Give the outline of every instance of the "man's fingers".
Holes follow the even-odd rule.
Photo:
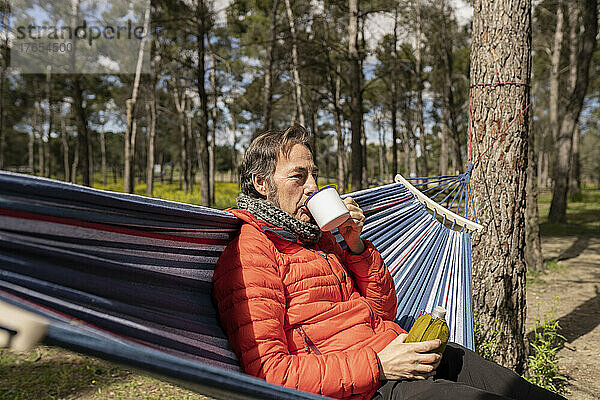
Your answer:
[[[422,353],[417,355],[417,359],[422,363],[427,364],[434,364],[439,363],[440,359],[441,361],[441,357],[439,354],[435,353]]]
[[[434,350],[440,347],[441,343],[440,339],[436,339],[434,340],[419,342],[414,343],[414,350],[417,352],[422,353],[426,353]]]

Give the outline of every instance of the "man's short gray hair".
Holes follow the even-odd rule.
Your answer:
[[[302,144],[306,146],[310,149],[310,135],[302,125],[295,124],[284,131],[278,130],[270,130],[263,133],[256,137],[252,142],[244,155],[243,160],[239,168],[239,180],[241,192],[249,196],[257,198],[266,198],[255,189],[252,180],[252,175],[258,175],[267,181],[272,190],[273,183],[272,179],[280,153],[287,157],[292,147],[297,144]]]

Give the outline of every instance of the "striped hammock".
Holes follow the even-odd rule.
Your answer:
[[[43,178],[0,172],[0,301],[42,316],[46,326],[45,342],[142,369],[197,391],[220,398],[285,398],[314,399],[322,397],[270,384],[242,373],[219,325],[211,295],[212,270],[220,254],[239,229],[239,221],[229,213],[204,207],[94,189]],[[443,219],[426,206],[431,200],[400,176],[396,183],[349,194],[359,203],[367,217],[362,237],[372,241],[382,254],[395,280],[398,297],[398,322],[408,330],[421,311],[430,311],[436,305],[445,306],[452,340],[473,349],[473,332],[470,245],[470,232],[479,226],[445,209]],[[7,314],[0,312],[0,327],[11,334],[19,331]]]

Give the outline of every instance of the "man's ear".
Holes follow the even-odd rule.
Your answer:
[[[252,182],[257,192],[266,198],[269,192],[269,189],[267,180],[257,174],[252,174]]]

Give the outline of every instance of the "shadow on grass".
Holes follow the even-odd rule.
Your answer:
[[[588,236],[579,236],[571,246],[562,252],[558,255],[557,260],[560,261],[578,257],[589,245],[590,237]]]
[[[110,365],[88,359],[75,360],[70,357],[65,358],[41,356],[37,358],[24,358],[18,355],[12,355],[5,351],[0,356],[0,400],[37,399],[78,398],[87,394],[93,393],[120,379],[127,379],[128,373]]]
[[[540,232],[542,236],[574,236],[585,235],[596,236],[600,235],[600,211],[594,209],[575,213],[569,213],[567,217],[568,223],[552,223],[545,221],[540,224]]]

